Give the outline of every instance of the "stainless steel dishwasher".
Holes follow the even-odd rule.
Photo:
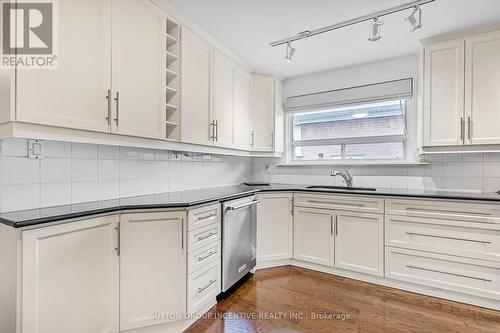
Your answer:
[[[223,228],[222,241],[222,291],[225,292],[232,286],[253,269],[256,265],[256,208],[259,201],[254,195],[229,201],[223,203],[223,217],[222,224]]]

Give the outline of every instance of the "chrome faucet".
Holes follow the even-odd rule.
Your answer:
[[[346,170],[344,170],[344,172],[336,170],[332,170],[331,175],[333,177],[337,176],[341,176],[343,178],[347,185],[347,187],[352,187],[353,178],[350,173]]]

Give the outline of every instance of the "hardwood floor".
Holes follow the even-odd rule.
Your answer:
[[[480,308],[411,293],[294,267],[286,266],[259,271],[231,295],[217,304],[204,318],[198,321],[185,332],[189,333],[208,332],[213,333],[290,332],[339,333],[348,332],[371,333],[446,333],[450,332],[463,333],[500,333],[500,312]],[[322,313],[329,318],[312,318]]]

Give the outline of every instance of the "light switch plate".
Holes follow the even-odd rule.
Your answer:
[[[28,158],[31,159],[43,159],[44,157],[44,145],[42,141],[38,140],[28,140]]]

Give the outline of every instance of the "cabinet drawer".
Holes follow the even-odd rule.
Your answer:
[[[199,249],[192,252],[188,255],[188,273],[191,273],[217,260],[220,260],[221,254],[221,242],[222,241],[218,240],[209,245]]]
[[[359,195],[355,196],[343,195],[327,195],[295,194],[294,199],[294,203],[296,206],[300,206],[312,208],[318,208],[334,210],[343,210],[360,212],[383,213],[384,211],[384,201],[383,199],[364,196]]]
[[[187,233],[187,238],[188,254],[194,251],[210,244],[213,242],[221,239],[221,223],[216,223],[211,225],[194,230]]]
[[[220,222],[221,218],[221,208],[220,204],[214,204],[214,205],[197,208],[188,211],[188,221],[187,230],[189,231],[197,229],[218,222]]]
[[[387,215],[398,215],[418,217],[437,218],[459,221],[465,221],[487,223],[500,223],[500,205],[496,204],[490,204],[462,202],[436,201],[413,199],[386,199],[385,211]]]
[[[477,296],[498,300],[500,300],[500,264],[495,262],[444,255],[418,251],[386,247],[386,277],[436,288]]]
[[[218,261],[199,270],[192,274],[188,275],[188,313],[194,313],[200,310],[205,306],[212,301],[216,303],[216,297],[221,291],[221,263],[219,259]]]
[[[386,245],[425,251],[456,255],[480,259],[500,261],[500,224],[470,223],[472,222],[459,222],[451,220],[420,218],[404,216],[386,215]]]

